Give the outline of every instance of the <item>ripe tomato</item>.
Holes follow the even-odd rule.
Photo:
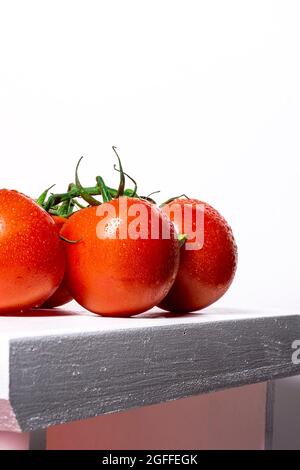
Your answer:
[[[42,308],[52,308],[56,307],[61,306],[71,301],[73,298],[70,293],[66,284],[65,278],[65,276],[60,285],[56,291],[54,293],[41,307]],[[58,234],[61,230],[67,219],[63,217],[57,216],[52,216],[53,219],[56,225],[58,232]]]
[[[0,314],[7,314],[12,312],[23,311],[41,305],[58,287],[63,277],[65,264],[62,247],[55,224],[50,215],[48,214],[32,200],[26,196],[15,191],[3,189],[0,192]]]
[[[137,314],[152,308],[164,298],[172,285],[177,273],[179,262],[179,244],[174,227],[161,210],[148,202],[135,198],[120,197],[97,207],[90,207],[76,212],[64,225],[61,234],[68,239],[82,241],[72,244],[66,244],[67,282],[71,293],[77,302],[92,312],[106,316],[120,316],[125,317]],[[134,213],[137,208],[142,216],[144,223],[131,233],[137,219]],[[151,236],[151,232],[158,221],[160,229],[156,240]],[[162,230],[171,232],[168,239],[163,239]],[[122,210],[125,204],[127,209]]]
[[[185,245],[181,248],[180,263],[178,274],[172,288],[166,297],[159,305],[162,309],[177,312],[189,312],[205,308],[219,299],[228,289],[234,277],[237,264],[237,248],[231,229],[223,217],[211,206],[198,200],[184,199],[177,199],[163,207],[163,211],[169,214],[178,232],[186,234],[188,239]],[[196,237],[204,243],[201,249],[201,241],[194,246],[198,249],[187,249],[188,240],[196,242]],[[191,224],[185,224],[188,212],[183,209],[188,206],[191,211]],[[203,216],[204,228],[200,227],[201,211]]]

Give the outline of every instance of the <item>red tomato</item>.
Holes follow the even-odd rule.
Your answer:
[[[0,314],[7,314],[12,312],[23,311],[41,305],[58,287],[63,277],[65,265],[62,246],[60,242],[55,224],[50,215],[28,197],[15,191],[3,189],[0,192]]]
[[[179,262],[179,245],[174,227],[160,209],[149,203],[136,198],[121,197],[96,207],[91,207],[76,212],[64,225],[61,234],[69,240],[82,240],[74,244],[66,244],[67,280],[70,291],[77,302],[90,311],[105,316],[120,316],[125,317],[137,314],[152,308],[164,298],[172,285],[177,273]],[[140,233],[137,231],[135,240],[129,234],[137,219],[133,213],[138,206],[146,218]],[[159,222],[160,230],[157,240],[151,237],[151,231],[155,225],[154,221]],[[170,234],[169,239],[163,239],[162,230],[169,230]],[[124,204],[128,205],[124,212],[122,208]],[[147,231],[149,238],[143,238]]]
[[[65,280],[65,276],[60,285],[56,291],[54,293],[41,307],[42,308],[52,308],[56,307],[61,306],[73,300],[73,298],[70,293],[67,286]],[[58,234],[60,232],[67,219],[57,216],[52,216],[53,220],[54,220],[58,230]]]
[[[198,200],[177,199],[163,207],[164,211],[169,214],[178,232],[187,234],[188,241],[196,242],[196,236],[199,241],[194,250],[188,250],[187,242],[181,249],[179,271],[174,284],[167,296],[159,305],[162,309],[177,312],[190,312],[204,308],[218,300],[228,289],[234,277],[237,264],[237,248],[231,229],[223,217],[211,206]],[[184,211],[185,206],[191,207],[191,224],[185,223],[188,216],[188,210]],[[204,232],[201,226],[201,214],[204,215]],[[201,249],[201,238],[204,244]],[[198,214],[198,223],[196,217]]]

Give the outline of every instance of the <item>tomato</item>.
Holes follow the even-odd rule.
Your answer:
[[[97,207],[90,207],[76,212],[64,225],[61,233],[65,238],[79,242],[66,245],[67,281],[70,291],[77,302],[90,311],[105,316],[120,316],[125,317],[137,314],[152,308],[164,298],[171,287],[177,274],[179,262],[179,245],[176,232],[173,225],[160,209],[150,203],[137,198],[120,197]],[[135,226],[137,213],[142,214],[144,223],[137,225],[137,231],[133,230]],[[151,231],[158,222],[160,229],[156,239],[152,237]],[[162,230],[169,231],[170,237],[164,239],[162,235]]]
[[[54,222],[49,214],[28,197],[16,191],[1,189],[0,194],[0,314],[7,314],[13,312],[22,311],[39,306],[52,295],[59,285],[63,277],[65,265],[62,245]]]
[[[179,233],[184,233],[187,237],[187,242],[181,248],[179,271],[173,286],[167,296],[159,305],[164,310],[177,312],[190,312],[205,308],[219,299],[228,289],[234,277],[237,264],[237,248],[231,229],[223,217],[211,206],[198,200],[184,199],[177,199],[163,207],[163,211],[168,213]],[[188,249],[188,242],[191,242],[190,248],[194,247],[194,249]],[[186,223],[189,216],[192,223]],[[204,231],[201,225],[201,219],[204,224]],[[190,209],[190,217],[188,210],[187,205]]]
[[[58,288],[54,293],[41,307],[42,308],[52,308],[56,307],[61,306],[69,302],[73,299],[66,284],[65,277],[64,278]],[[53,219],[56,224],[58,230],[58,234],[60,232],[67,219],[63,217],[57,216],[52,216]]]

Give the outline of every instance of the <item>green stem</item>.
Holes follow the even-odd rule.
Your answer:
[[[43,206],[44,203],[47,197],[48,193],[55,185],[55,184],[53,185],[48,188],[37,198],[36,203],[41,206]]]
[[[115,146],[112,147],[112,148],[116,155],[119,163],[120,179],[119,187],[118,190],[116,198],[117,197],[123,196],[125,187],[125,176],[121,162],[120,158],[117,152],[117,150]]]
[[[187,199],[191,199],[187,196],[188,195],[182,194],[181,195],[174,197],[171,198],[166,201],[159,206],[159,207],[163,207],[163,206],[172,202],[177,199],[184,197]]]
[[[97,176],[96,179],[97,184],[97,188],[99,188],[99,190],[102,196],[103,202],[107,202],[111,201],[112,198],[108,189],[104,182],[103,178],[101,176]]]
[[[76,244],[82,241],[83,239],[83,238],[76,240],[70,240],[62,235],[60,234],[59,236],[61,240],[70,244]]]
[[[137,184],[135,180],[129,175],[127,173],[123,172],[124,175],[132,181],[134,185],[134,189],[133,190],[125,190],[124,193],[125,196],[125,191],[129,192],[130,191],[131,191],[130,197],[134,197],[137,196]],[[121,171],[114,165],[114,169],[119,172]]]
[[[81,204],[75,199],[73,199],[73,201],[74,205],[80,209],[84,209],[87,207]]]
[[[78,172],[79,166],[83,158],[84,157],[81,157],[78,162],[76,167],[75,174],[75,182],[78,189],[79,187],[80,192],[80,196],[90,205],[93,206],[97,206],[101,204],[98,200],[92,197],[89,193],[85,191],[85,189],[81,184],[80,180],[79,179]]]
[[[186,242],[188,238],[189,237],[185,234],[179,234],[178,237],[178,239],[180,247],[182,247]]]

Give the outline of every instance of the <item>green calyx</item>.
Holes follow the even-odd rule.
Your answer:
[[[185,244],[188,239],[188,236],[185,234],[179,234],[178,236],[179,246],[181,247]]]
[[[36,203],[41,206],[43,205],[47,197],[49,192],[55,185],[53,185],[51,186],[44,191],[43,192],[36,200]]]
[[[96,185],[84,187],[79,177],[79,168],[83,158],[82,156],[78,162],[75,169],[75,182],[70,183],[66,192],[60,193],[52,193],[50,192],[54,185],[46,189],[38,198],[36,202],[48,212],[51,214],[67,218],[71,216],[73,212],[79,210],[92,206],[97,206],[123,196],[141,199],[147,201],[152,204],[156,204],[156,202],[151,196],[160,192],[156,191],[146,196],[139,196],[137,192],[137,183],[131,176],[124,172],[121,160],[115,146],[112,147],[119,164],[113,167],[120,175],[119,185],[117,189],[107,186],[102,176],[96,176]],[[126,178],[130,180],[133,184],[133,188],[125,188]],[[166,204],[177,198],[172,198],[163,204]]]

